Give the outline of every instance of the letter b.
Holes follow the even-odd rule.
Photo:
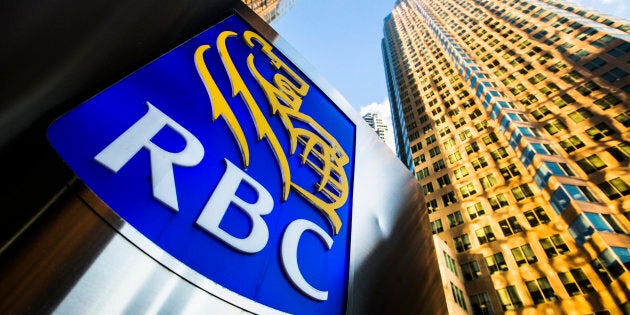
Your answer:
[[[262,217],[272,211],[273,207],[273,200],[269,192],[259,183],[239,168],[225,158],[226,170],[215,190],[209,199],[196,222],[196,224],[206,231],[212,234],[233,248],[242,252],[249,253],[256,253],[264,248],[269,237],[268,227]],[[221,221],[225,215],[228,208],[232,203],[247,214],[251,221],[252,227],[249,235],[244,238],[235,237],[219,227]],[[254,189],[258,193],[258,198],[255,203],[247,203],[235,194],[242,181]]]

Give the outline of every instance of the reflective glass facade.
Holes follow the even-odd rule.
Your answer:
[[[463,223],[434,229],[434,233],[457,253],[454,258],[463,266],[480,264],[479,276],[465,280],[465,294],[477,306],[481,297],[489,297],[483,308],[473,309],[473,313],[485,314],[527,310],[588,313],[604,312],[617,313],[628,312],[630,277],[625,266],[626,252],[613,249],[630,247],[630,167],[630,75],[630,25],[588,10],[553,1],[483,0],[411,0],[399,2],[385,21],[383,51],[399,157],[413,169],[424,190],[431,222],[443,222],[463,211]],[[595,289],[586,292],[566,289],[570,274],[584,275]],[[450,311],[469,313],[454,296]],[[529,243],[528,254],[516,250]],[[607,265],[614,269],[614,276],[604,272]],[[454,293],[445,289],[447,297]]]

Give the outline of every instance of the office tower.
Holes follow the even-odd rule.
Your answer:
[[[376,132],[380,139],[386,141],[386,135],[388,131],[388,126],[383,123],[382,119],[378,113],[366,113],[366,114],[362,116],[362,117],[375,132]]]
[[[270,23],[276,19],[276,18],[285,13],[292,7],[295,5],[296,0],[242,0],[248,7],[254,11],[264,20],[268,23]]]
[[[385,21],[382,46],[398,155],[416,175],[424,191],[441,267],[444,288],[451,314],[466,313],[482,314],[513,313],[629,314],[630,310],[630,236],[630,166],[630,25],[590,11],[551,0],[400,0]]]

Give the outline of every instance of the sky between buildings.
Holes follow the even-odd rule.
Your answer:
[[[297,0],[296,5],[288,12],[273,23],[272,27],[289,43],[326,79],[345,97],[354,108],[362,114],[368,111],[380,113],[389,127],[391,134],[391,120],[380,44],[383,34],[383,20],[391,11],[395,4],[395,0]],[[620,17],[630,21],[630,0],[575,0],[564,2],[578,4],[601,13]]]

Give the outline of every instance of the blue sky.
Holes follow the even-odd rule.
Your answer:
[[[296,5],[287,13],[271,25],[286,40],[325,78],[343,95],[357,111],[364,111],[368,108],[384,114],[388,117],[389,111],[380,44],[383,34],[383,18],[390,13],[395,4],[395,0],[297,0]],[[630,20],[630,0],[574,0],[573,3],[592,8],[602,13],[615,15]]]
[[[294,8],[271,25],[325,78],[357,109],[372,103],[382,103],[387,95],[380,46],[384,17],[391,12],[396,1],[390,0],[298,0]]]

